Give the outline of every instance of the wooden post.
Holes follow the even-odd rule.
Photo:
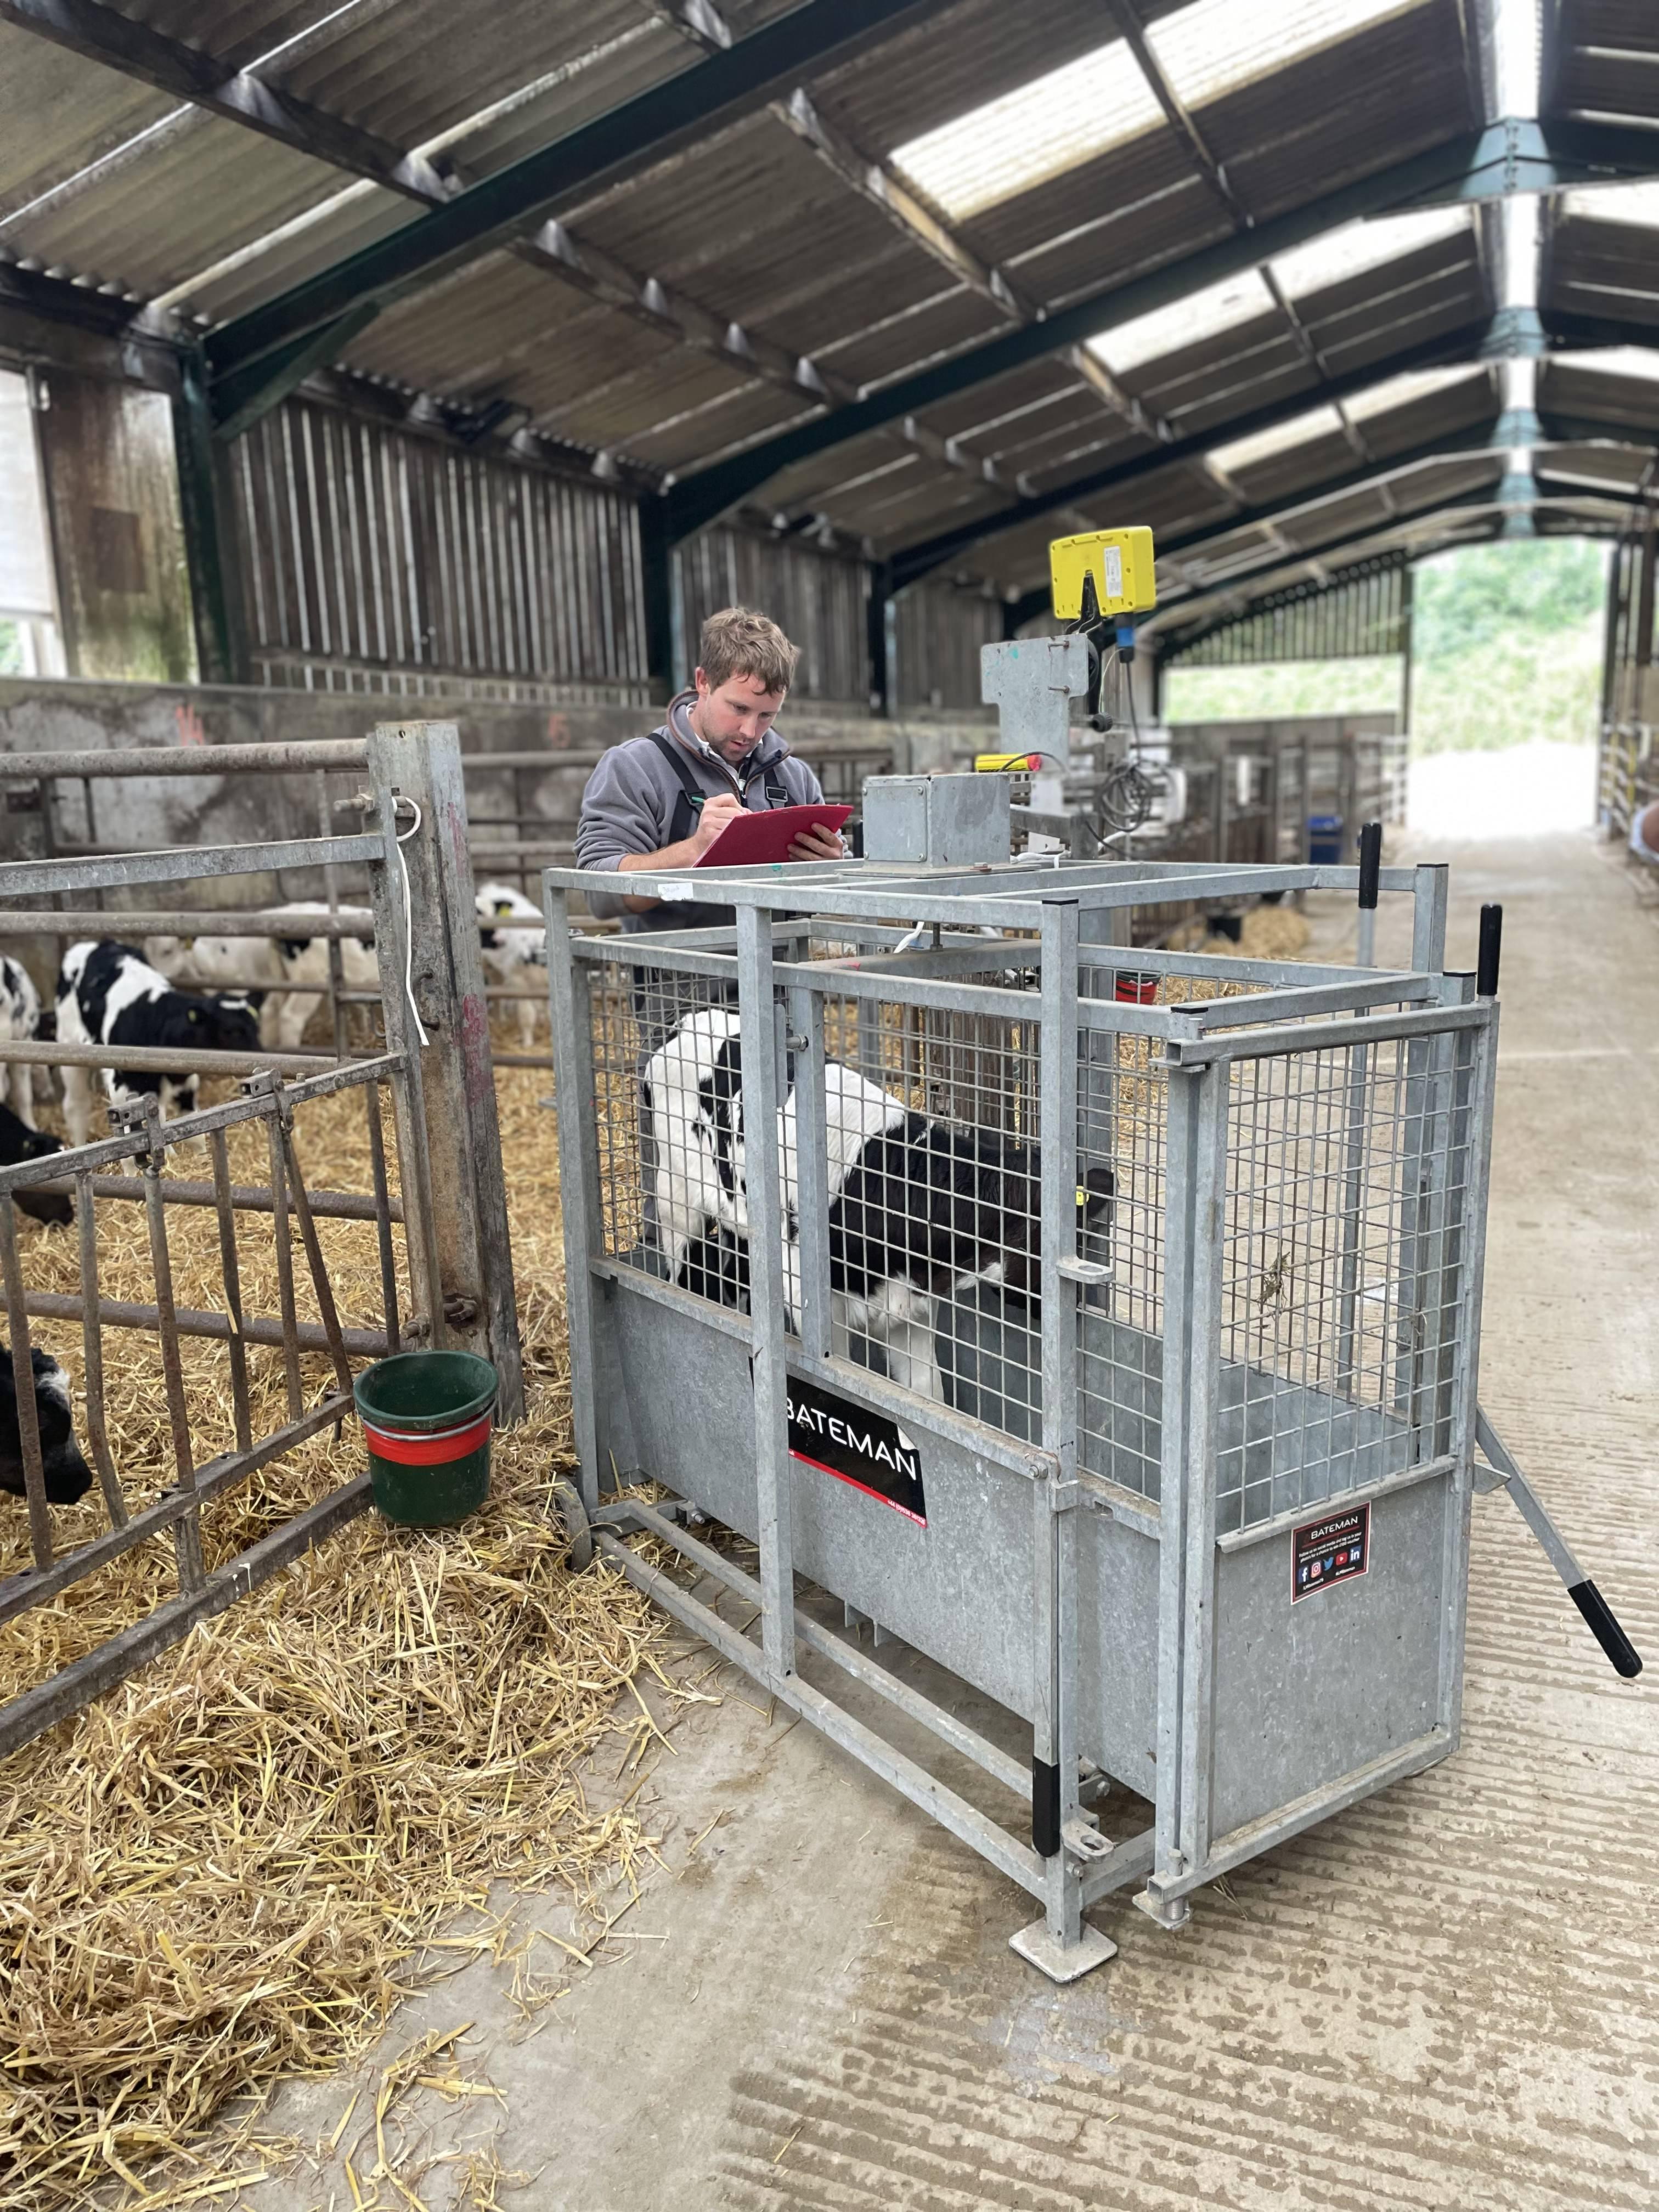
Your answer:
[[[377,725],[369,741],[370,778],[377,789],[388,786],[420,808],[422,826],[400,846],[410,892],[410,982],[416,1011],[431,1042],[422,1056],[423,1110],[434,1237],[448,1341],[491,1358],[500,1374],[499,1415],[504,1422],[523,1418],[524,1393],[501,1155],[458,728],[451,722]],[[399,977],[381,975],[387,997],[400,987]]]

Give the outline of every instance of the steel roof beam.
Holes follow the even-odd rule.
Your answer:
[[[1492,423],[1445,442],[1426,445],[1364,471],[1355,471],[1185,533],[1160,539],[1156,550],[1158,561],[1216,544],[1241,531],[1281,523],[1299,510],[1316,508],[1322,501],[1384,485],[1433,462],[1512,450],[1527,425],[1508,413]],[[1536,471],[1545,477],[1582,484],[1581,492],[1540,493],[1543,505],[1561,504],[1578,497],[1604,496],[1618,501],[1636,495],[1631,489],[1601,478],[1569,473],[1553,459],[1564,451],[1588,446],[1601,451],[1628,453],[1633,459],[1659,453],[1659,430],[1649,443],[1633,442],[1616,425],[1547,413],[1534,420],[1530,444]],[[1013,629],[1044,613],[1050,605],[1048,585],[1033,586],[1006,602],[1008,623]],[[1414,525],[1462,501],[1440,502],[1398,518],[1399,523]],[[1340,536],[1315,549],[1322,558],[1352,540]],[[1361,535],[1376,534],[1376,525],[1361,525]],[[1196,586],[1193,589],[1196,596],[1219,586]],[[1279,549],[1267,548],[1270,558],[1281,559]]]
[[[295,150],[400,193],[427,207],[447,204],[462,182],[443,175],[428,161],[307,105],[247,73],[232,71],[213,57],[156,33],[95,0],[0,0],[0,18],[191,102],[198,110],[255,130]],[[803,404],[854,397],[853,387],[820,378],[813,363],[749,333],[550,222],[535,239],[518,241],[514,254],[561,283],[781,388],[796,391]],[[216,435],[228,441],[248,428],[316,369],[334,362],[351,337],[372,319],[372,309],[303,334],[270,356],[252,371],[240,370],[216,380],[211,392]]]
[[[1072,478],[1031,498],[900,550],[890,556],[896,586],[916,580],[986,538],[1066,507],[1133,483],[1162,469],[1184,463],[1201,463],[1211,449],[1279,427],[1321,404],[1366,391],[1414,369],[1465,362],[1474,368],[1475,351],[1490,330],[1489,323],[1464,325],[1449,334],[1401,351],[1310,392],[1305,388],[1264,406],[1256,407],[1158,449]]]
[[[796,87],[787,98],[771,102],[771,112],[807,146],[848,189],[876,208],[907,240],[929,256],[958,283],[986,299],[1012,321],[1024,324],[1040,319],[1042,310],[1003,270],[981,259],[889,163],[873,160],[821,115],[805,87]],[[1066,362],[1107,407],[1143,436],[1166,440],[1173,434],[1169,426],[1123,390],[1097,361],[1079,347],[1066,353]],[[647,6],[706,51],[730,46],[734,34],[711,0],[644,0]]]
[[[1159,450],[1075,477],[1048,490],[890,556],[896,589],[913,581],[986,539],[1063,507],[1139,480],[1161,466],[1203,460],[1209,449],[1280,427],[1323,404],[1335,403],[1418,368],[1480,364],[1510,357],[1545,357],[1559,338],[1553,315],[1548,331],[1534,310],[1502,310],[1485,324],[1467,325],[1446,337],[1378,361],[1358,371],[1224,422]],[[1644,342],[1638,327],[1601,318],[1594,324],[1596,343],[1605,346]],[[1619,426],[1603,422],[1594,434],[1604,437]],[[1589,330],[1588,319],[1575,319],[1579,333]]]
[[[709,136],[792,88],[801,74],[937,9],[943,0],[805,0],[790,12],[495,173],[404,228],[375,241],[225,325],[206,341],[216,374],[238,368],[362,306],[380,309],[545,221],[577,196],[588,195]]]
[[[1182,141],[1198,172],[1237,231],[1253,228],[1253,218],[1234,190],[1225,171],[1158,61],[1132,0],[1104,0],[1109,11],[1121,28],[1143,76],[1177,137]],[[1291,301],[1286,297],[1269,262],[1258,264],[1258,272],[1302,356],[1322,386],[1328,381],[1328,367]],[[1340,404],[1335,409],[1345,437],[1362,465],[1373,459]]]
[[[1329,562],[1338,554],[1371,548],[1379,555],[1399,550],[1413,558],[1412,541],[1433,533],[1437,523],[1486,516],[1500,518],[1524,502],[1495,500],[1488,489],[1481,488],[1443,500],[1433,507],[1381,530],[1366,524],[1313,552],[1296,555],[1289,562],[1270,556],[1278,564],[1193,592],[1189,600],[1163,609],[1140,626],[1139,636],[1147,642],[1189,644],[1214,627],[1258,609],[1260,603],[1297,582],[1297,572]],[[1531,504],[1569,511],[1585,505],[1651,510],[1652,495],[1616,489],[1606,493],[1545,495]],[[1213,622],[1198,611],[1212,604],[1223,611]],[[1332,588],[1340,588],[1346,578],[1340,569],[1332,577]],[[1036,594],[1027,594],[1010,609],[1015,613]],[[1035,605],[1022,619],[1030,620],[1042,608]]]
[[[1590,125],[1550,124],[1497,125],[1397,164],[1125,283],[1106,288],[1051,311],[1041,323],[1019,326],[880,386],[855,402],[760,441],[748,451],[683,478],[666,494],[670,533],[677,539],[693,533],[781,471],[900,417],[930,406],[1237,274],[1358,218],[1441,200],[1495,198],[1597,177],[1659,174],[1659,136]],[[1510,133],[1544,149],[1564,133],[1583,160],[1527,163],[1511,148]]]
[[[1571,420],[1514,411],[1474,430],[1423,446],[1366,470],[1356,471],[1182,534],[1162,538],[1156,548],[1158,561],[1200,551],[1245,530],[1271,526],[1305,513],[1308,529],[1317,527],[1317,508],[1325,502],[1367,490],[1398,489],[1402,478],[1438,461],[1465,459],[1483,453],[1505,457],[1516,451],[1528,453],[1545,477],[1562,477],[1551,458],[1559,451],[1589,445],[1596,450],[1639,456],[1654,449],[1617,436],[1613,426],[1599,425],[1592,437],[1586,425]],[[1604,478],[1575,474],[1569,479],[1583,486],[1588,495],[1604,490],[1609,497],[1623,497],[1626,488]],[[1415,513],[1401,512],[1395,519],[1407,524],[1435,511],[1433,501]]]
[[[1159,562],[1196,552],[1243,532],[1271,526],[1304,514],[1308,528],[1317,527],[1317,508],[1328,501],[1384,487],[1436,461],[1507,452],[1513,448],[1515,423],[1506,416],[1445,441],[1428,443],[1382,463],[1357,469],[1273,501],[1246,507],[1218,521],[1158,539],[1155,550]]]
[[[429,161],[289,96],[255,76],[230,70],[213,57],[156,33],[95,0],[0,0],[0,20],[9,21],[219,116],[430,206],[448,202],[462,181],[441,175]],[[752,333],[652,277],[639,274],[555,221],[547,222],[535,238],[516,242],[514,255],[569,287],[757,380],[796,394],[803,405],[854,398],[854,386],[820,374],[813,362]],[[360,307],[349,316],[303,334],[253,365],[216,378],[211,390],[216,434],[226,442],[244,433],[318,369],[331,365],[374,316],[373,307]],[[960,469],[995,485],[1005,480],[961,445],[911,425],[903,441],[943,466]],[[706,0],[690,0],[687,7],[659,11],[718,48],[731,45],[731,34]]]

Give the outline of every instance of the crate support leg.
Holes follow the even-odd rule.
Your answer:
[[[1077,1711],[1077,1456],[1079,1288],[1061,1267],[1077,1260],[1078,1019],[1079,906],[1074,897],[1044,902],[1041,931],[1040,1198],[1044,1450],[1053,1455],[1053,1472],[1033,1485],[1035,1627],[1033,1696],[1032,1839],[1046,1870],[1043,1918],[1011,1937],[1011,1948],[1055,1982],[1070,1982],[1116,1954],[1116,1944],[1082,1923],[1083,1885],[1076,1850],[1066,1840],[1079,1822]]]
[[[783,1055],[774,981],[774,951],[770,915],[748,904],[737,911],[745,1183],[749,1219],[757,1522],[763,1610],[763,1646],[768,1665],[780,1677],[793,1674],[795,1666],[794,1603],[783,1289],[783,1234],[779,1151],[780,1061]]]

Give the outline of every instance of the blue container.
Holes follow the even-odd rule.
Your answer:
[[[1315,815],[1308,817],[1309,857],[1310,865],[1340,865],[1343,858],[1343,817],[1339,815]]]

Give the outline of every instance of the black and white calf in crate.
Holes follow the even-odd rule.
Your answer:
[[[849,1066],[830,1060],[824,1076],[828,1243],[835,1329],[876,1346],[890,1378],[928,1398],[945,1398],[937,1342],[939,1304],[990,1286],[1023,1304],[1032,1332],[1040,1327],[1041,1157],[1038,1149],[999,1130],[949,1123],[917,1112]],[[672,1280],[721,1303],[746,1304],[750,1227],[744,1157],[738,1015],[726,1008],[707,1008],[690,1015],[646,1064],[643,1101],[653,1144],[655,1219],[660,1251]],[[798,1095],[792,1058],[779,1130],[782,1209],[786,1224],[783,1275],[790,1327],[795,1327],[801,1304]],[[1079,1194],[1077,1231],[1103,1224],[1113,1197],[1110,1170],[1090,1168]]]
[[[58,1041],[66,1044],[98,1044],[178,1051],[179,1072],[161,1073],[105,1069],[101,1077],[112,1108],[128,1111],[148,1096],[155,1097],[161,1117],[194,1109],[199,1079],[191,1064],[194,1054],[206,1049],[256,1053],[259,1045],[258,1022],[246,1001],[179,992],[133,947],[112,940],[84,940],[71,946],[64,957],[57,993]],[[66,1119],[73,1144],[85,1144],[91,1134],[91,1070],[82,1066],[61,1068]]]

